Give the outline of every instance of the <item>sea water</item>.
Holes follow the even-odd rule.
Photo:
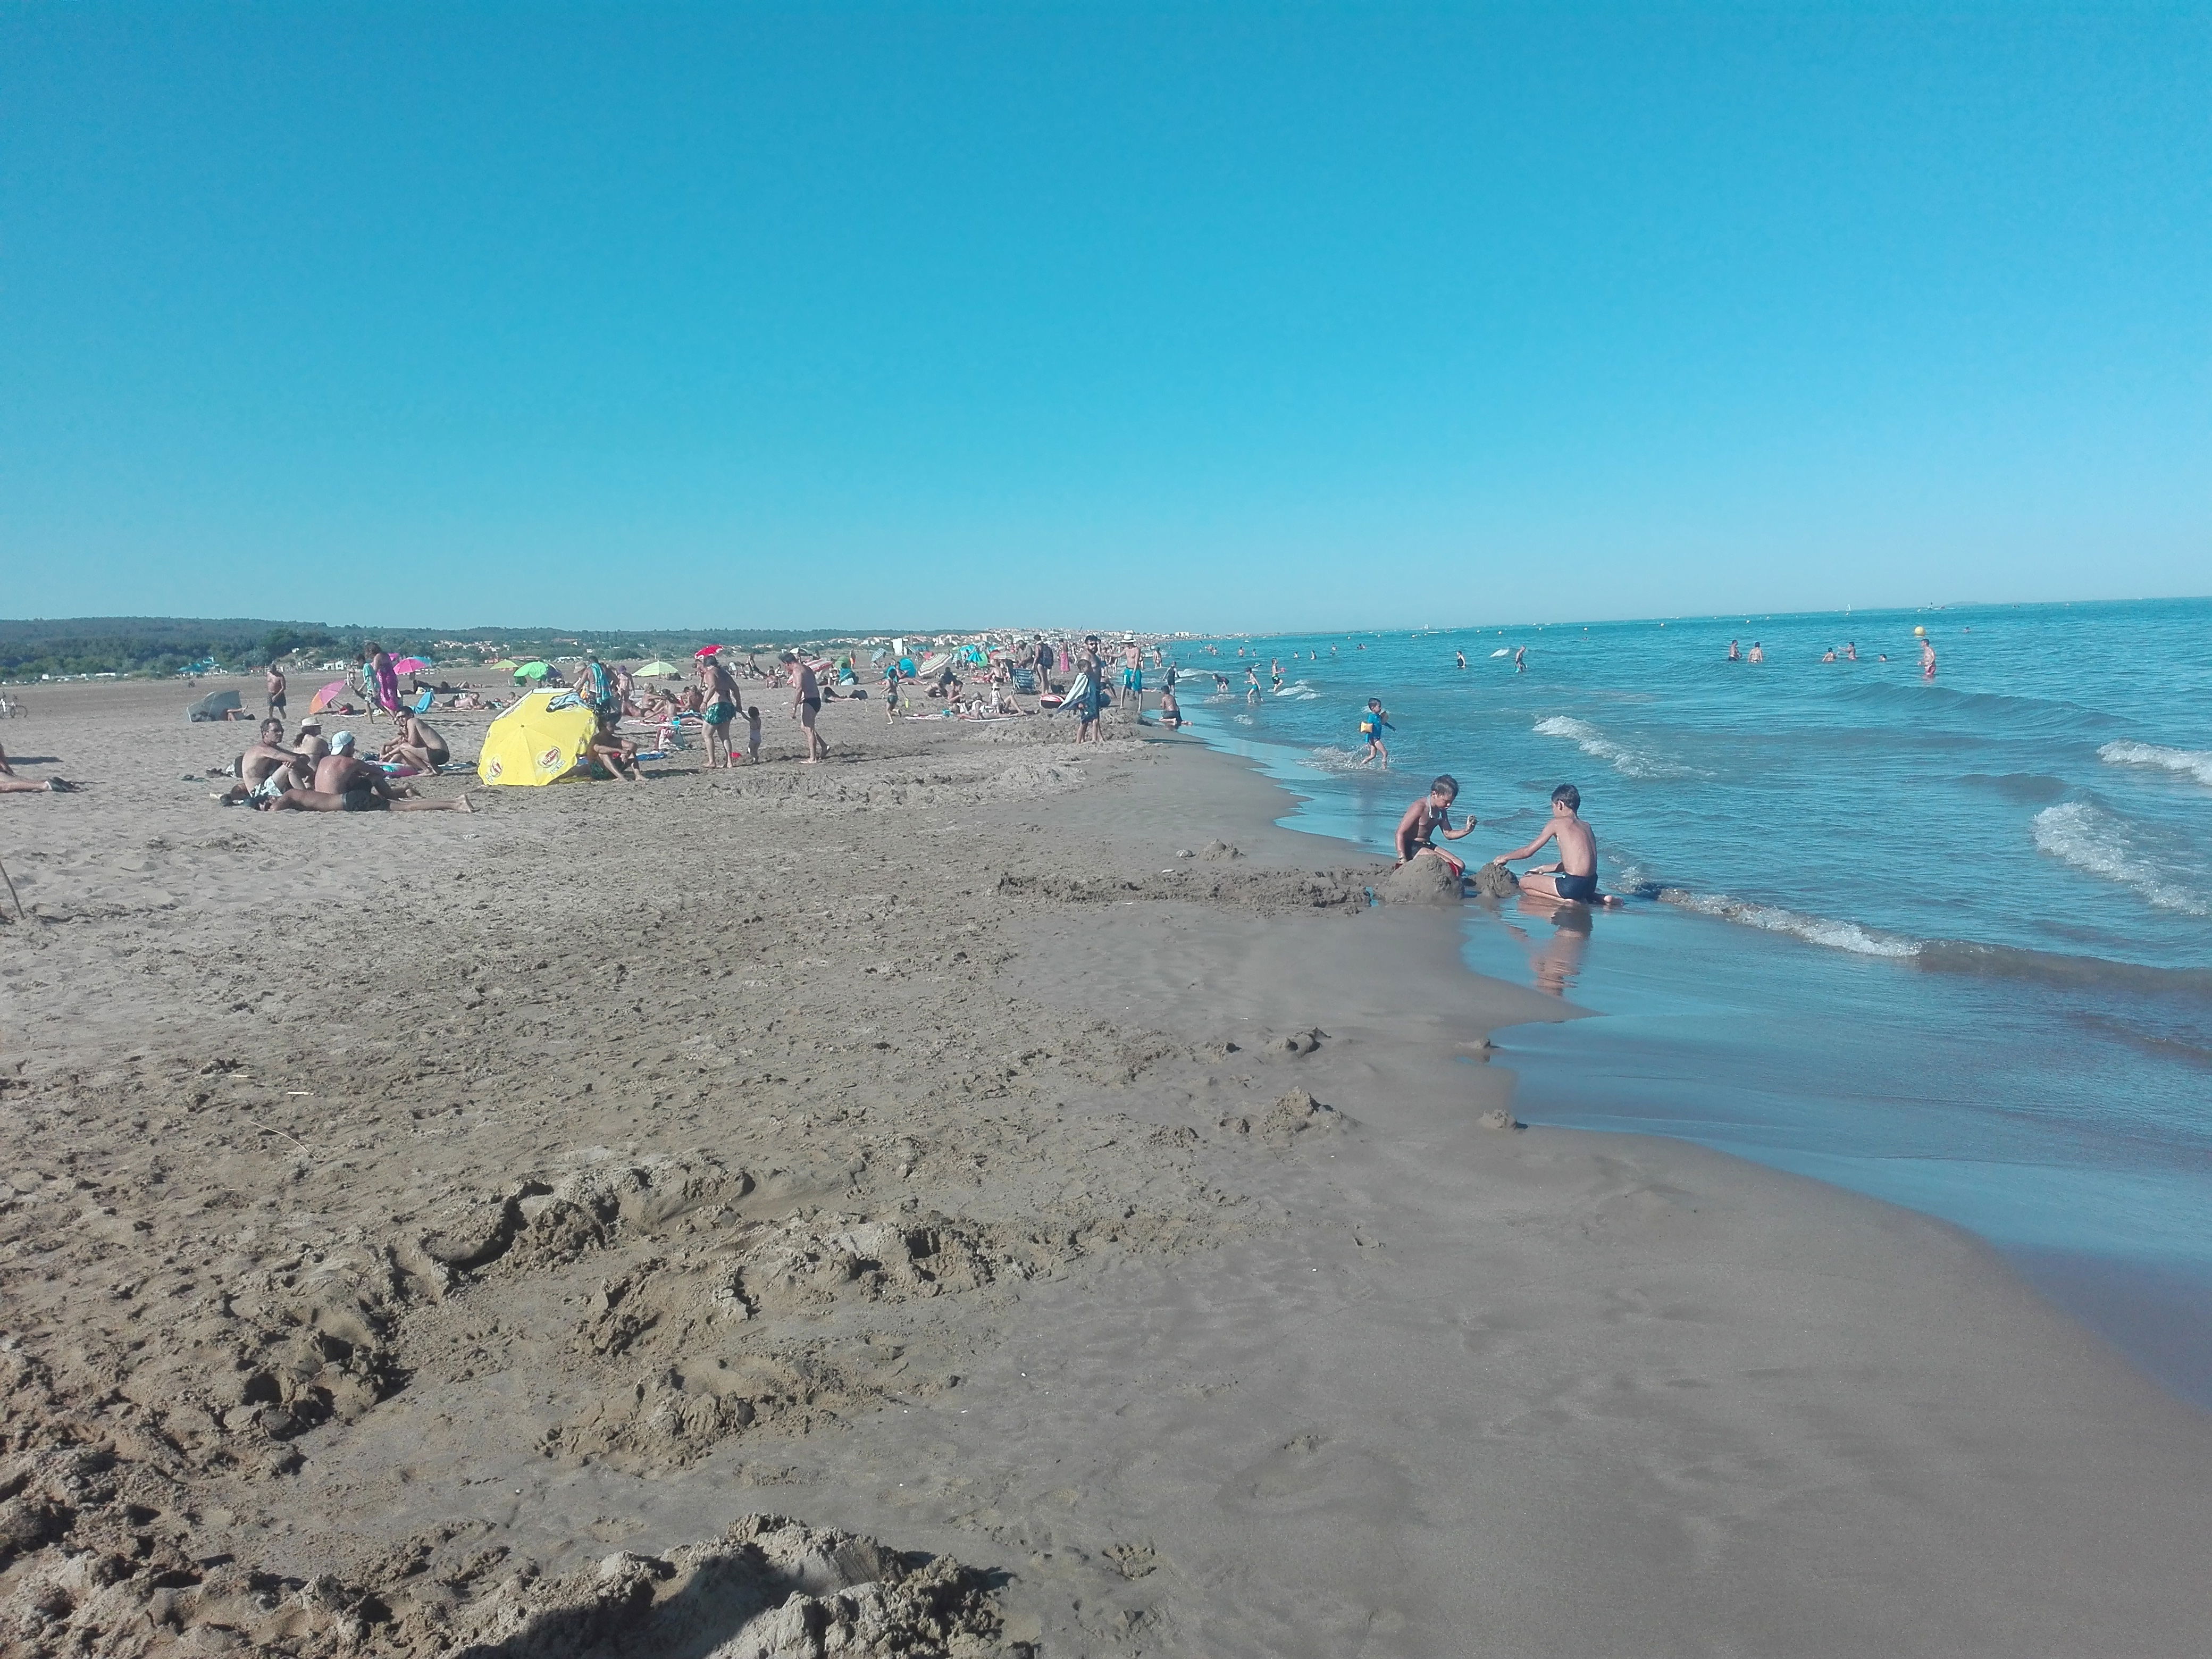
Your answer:
[[[1504,1034],[1526,1120],[1680,1136],[1914,1207],[1974,1231],[2180,1394],[2212,1405],[2212,600],[1951,609],[1182,641],[1182,706],[1207,741],[1249,756],[1304,798],[1288,822],[1387,854],[1399,816],[1437,772],[1452,772],[1480,827],[1451,848],[1472,865],[1534,838],[1558,782],[1575,782],[1600,843],[1601,886],[1630,902],[1599,911],[1518,901],[1468,906],[1467,959],[1479,971],[1534,985],[1601,1017]],[[1359,719],[1370,695],[1384,702],[1390,770],[1362,766]],[[1923,675],[1919,629],[1937,651],[1934,678]],[[1257,660],[1261,695],[1247,698],[1245,665]]]

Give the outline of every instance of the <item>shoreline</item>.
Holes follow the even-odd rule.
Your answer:
[[[2192,1536],[2212,1429],[2043,1302],[1984,1247],[1942,1224],[1677,1141],[1480,1125],[1513,1091],[1487,1032],[1560,1005],[1464,968],[1455,915],[1366,905],[1359,859],[1271,820],[1277,785],[1189,737],[1076,750],[1049,728],[899,725],[832,705],[833,765],[494,793],[476,817],[276,822],[216,809],[179,777],[210,729],[145,728],[152,701],[91,694],[70,724],[25,723],[47,753],[70,743],[126,783],[11,802],[0,836],[39,931],[0,928],[9,1047],[0,1056],[15,1188],[1,1263],[14,1307],[9,1450],[103,1441],[166,1552],[357,1587],[393,1620],[301,1610],[318,1651],[427,1651],[434,1630],[544,1631],[610,1550],[659,1561],[762,1510],[1000,1573],[994,1632],[963,1650],[1460,1653],[2185,1651],[2209,1609]],[[216,1622],[260,1641],[216,1566],[189,1585],[103,1590],[158,1643]],[[106,1523],[94,1494],[64,1533],[0,1569],[8,1608]],[[280,1399],[220,1401],[216,1383],[268,1376]],[[345,1056],[335,1104],[313,1073]]]
[[[1940,1154],[1916,1144],[1911,1127],[1894,1123],[1868,1143],[1852,1107],[1888,1109],[1875,1096],[1859,1102],[1782,1085],[1802,1106],[1790,1109],[1768,1099],[1756,1068],[1790,1061],[1790,1043],[1734,1042],[1719,1029],[1705,1030],[1704,1048],[1681,1051],[1669,1031],[1706,1012],[1704,998],[1667,987],[1665,959],[1654,954],[1662,919],[1634,904],[1600,925],[1611,933],[1612,957],[1590,956],[1575,941],[1561,962],[1530,962],[1529,971],[1566,969],[1565,1005],[1611,1021],[1576,1038],[1546,1035],[1524,1046],[1536,1087],[1522,1097],[1548,1121],[1594,1133],[1644,1134],[1696,1145],[1946,1221],[1983,1240],[2051,1302],[2190,1406],[2212,1411],[2212,1344],[2203,1335],[2212,1290],[2202,1251],[2178,1250],[2179,1217],[2166,1220],[2166,1236],[2082,1236],[2087,1223],[2039,1234],[2021,1231],[2066,1182],[2097,1197],[2083,1212],[2109,1220],[2122,1200],[2095,1183],[2124,1178],[2090,1165],[2057,1165],[2044,1183],[2006,1182],[2003,1171],[2037,1150],[1992,1143],[1979,1152],[1982,1190],[1975,1189],[1976,1154],[1970,1145],[1945,1143]],[[1850,992],[1835,981],[1844,965],[1813,946],[1759,931],[1734,942],[1736,954],[1768,959],[1768,969],[1743,969],[1728,1004],[1744,1019],[1773,1015],[1776,1006],[1745,999],[1748,981],[1769,969],[1803,1000]],[[1284,790],[1291,817],[1328,822],[1304,833],[1367,852],[1326,798],[1284,777],[1296,750],[1209,724],[1195,729],[1213,750],[1258,772]],[[1505,940],[1521,930],[1495,902],[1469,899],[1463,965],[1476,978],[1513,972],[1531,945]],[[1806,1066],[1850,1070],[1849,1055],[1817,1048],[1809,1029],[1794,1044]],[[2191,980],[2193,969],[2124,969],[2108,964],[2109,978],[2139,973],[2148,983]],[[1702,1110],[1697,1101],[1717,1085],[1724,1109]],[[1540,918],[1522,917],[1521,926],[1544,933]],[[1954,963],[1915,962],[1940,973]],[[1952,945],[1957,954],[1986,948]]]

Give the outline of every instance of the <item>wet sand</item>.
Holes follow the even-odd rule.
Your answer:
[[[1079,752],[1066,724],[884,723],[874,705],[830,706],[831,764],[807,769],[772,701],[767,767],[708,775],[681,757],[648,782],[478,793],[478,815],[258,815],[215,807],[197,773],[237,750],[240,730],[185,726],[171,687],[37,688],[0,743],[89,787],[76,797],[0,797],[0,853],[33,916],[0,927],[0,1254],[8,1378],[0,1646],[27,1652],[814,1652],[841,1631],[849,1652],[1314,1654],[2181,1654],[2202,1646],[2212,1421],[2166,1396],[1958,1232],[1875,1203],[1677,1144],[1509,1127],[1515,1025],[1561,1005],[1464,972],[1449,915],[1368,904],[1382,866],[1273,823],[1286,798],[1235,761],[1157,734]],[[448,731],[471,756],[483,716]]]

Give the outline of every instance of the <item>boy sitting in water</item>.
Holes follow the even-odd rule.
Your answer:
[[[1560,856],[1557,862],[1533,869],[1519,878],[1521,890],[1528,895],[1585,903],[1613,903],[1618,901],[1598,893],[1596,881],[1597,856],[1594,833],[1578,816],[1579,793],[1574,785],[1563,783],[1552,793],[1552,817],[1542,834],[1523,848],[1500,856],[1493,861],[1501,866],[1534,855],[1547,842],[1556,841]]]
[[[1431,837],[1440,830],[1448,839],[1462,839],[1477,826],[1477,818],[1471,813],[1457,830],[1449,826],[1449,811],[1460,787],[1450,775],[1437,776],[1426,795],[1410,805],[1396,830],[1397,861],[1402,866],[1424,851],[1443,858],[1455,879],[1464,873],[1463,862],[1434,846]]]

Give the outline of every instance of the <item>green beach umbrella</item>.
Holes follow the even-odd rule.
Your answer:
[[[487,672],[504,672],[512,674],[517,671],[519,665],[508,659],[501,659],[485,665]]]
[[[682,672],[676,665],[663,659],[657,659],[644,665],[635,672],[641,676],[678,676]]]
[[[549,664],[541,660],[534,660],[514,670],[516,679],[529,680],[540,680],[553,672]]]

